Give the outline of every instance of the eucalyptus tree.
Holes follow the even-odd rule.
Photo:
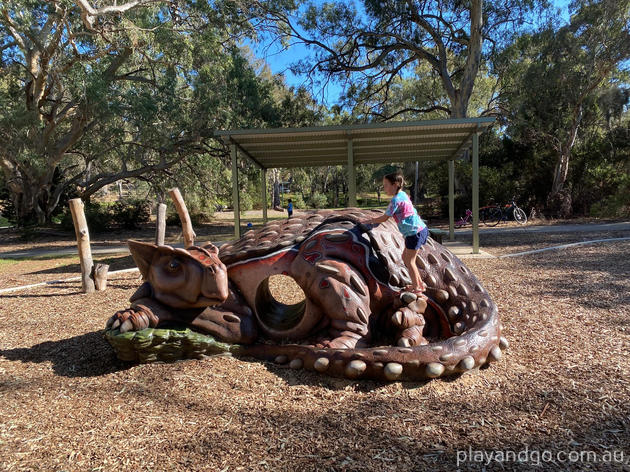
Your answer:
[[[467,117],[470,100],[484,57],[511,35],[534,7],[546,6],[546,0],[508,0],[500,2],[445,0],[364,0],[358,8],[350,1],[329,2],[317,5],[293,0],[246,2],[255,6],[254,15],[263,14],[286,44],[301,43],[311,48],[313,54],[300,62],[296,67],[299,71],[309,74],[315,81],[341,80],[346,82],[346,97],[367,104],[366,114],[376,113],[379,120],[394,118],[401,110],[389,110],[384,115],[383,110],[391,97],[390,93],[399,78],[413,78],[420,63],[427,65],[429,71],[426,77],[438,83],[443,93],[436,97],[431,90],[425,90],[426,95],[419,102],[423,105],[410,109],[416,113],[438,111],[454,118]],[[448,100],[440,100],[445,94]]]
[[[108,183],[167,170],[194,153],[224,154],[225,148],[212,140],[213,130],[219,126],[240,126],[246,120],[263,122],[265,112],[248,89],[253,83],[245,77],[251,68],[237,47],[235,37],[249,28],[236,11],[216,2],[135,0],[127,2],[97,2],[98,8],[86,0],[16,0],[0,5],[0,166],[15,206],[19,224],[48,221],[64,192],[73,191],[86,198]]]
[[[580,139],[580,132],[590,121],[599,119],[598,108],[610,106],[600,99],[603,90],[616,88],[627,67],[630,56],[630,0],[579,0],[572,3],[574,11],[569,24],[557,29],[550,25],[538,33],[521,36],[505,53],[501,70],[502,82],[501,100],[504,114],[508,120],[508,132],[519,139],[536,143],[552,150],[555,161],[547,201],[548,207],[562,215],[571,214],[571,192],[566,186],[573,148]],[[613,100],[613,109],[608,113],[618,112],[619,104]]]

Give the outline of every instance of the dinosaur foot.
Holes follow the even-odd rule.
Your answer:
[[[417,293],[407,292],[403,292],[400,297],[401,301],[404,305],[392,315],[391,321],[397,331],[396,340],[397,346],[406,347],[424,345],[429,343],[423,336],[425,321],[423,314],[427,306],[426,296]]]
[[[333,339],[327,340],[322,340],[317,343],[313,346],[317,348],[340,349],[351,349],[367,347],[367,343],[350,335],[342,335]]]
[[[139,331],[146,328],[157,326],[159,319],[149,308],[144,305],[139,304],[132,308],[116,312],[106,323],[106,328],[113,330],[119,328],[121,334],[128,331]]]

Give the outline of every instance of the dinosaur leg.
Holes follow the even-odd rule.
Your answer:
[[[231,343],[250,344],[257,338],[257,329],[252,310],[248,306],[244,299],[237,290],[235,286],[230,283],[228,299],[222,304],[204,309],[191,323],[193,327],[217,337],[223,341]]]
[[[335,348],[353,348],[366,345],[369,340],[370,335],[369,331],[370,299],[367,286],[362,277],[347,264],[333,260],[323,260],[315,265],[316,269],[315,277],[311,281],[311,290],[310,295],[328,316],[330,323],[328,330],[329,338],[322,341],[318,344],[322,347]]]
[[[119,328],[121,333],[129,331],[138,331],[150,327],[156,327],[162,322],[178,320],[171,309],[153,299],[143,297],[134,299],[130,308],[116,312],[113,316],[110,317],[106,324],[107,329],[114,329]]]
[[[409,293],[401,297],[403,302],[407,301],[407,305],[402,307],[392,315],[391,320],[397,331],[396,340],[397,345],[405,347],[428,344],[428,342],[423,336],[425,321],[423,314],[427,305],[426,299],[421,297],[419,298],[414,294]]]

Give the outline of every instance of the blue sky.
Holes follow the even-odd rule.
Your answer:
[[[310,86],[305,77],[294,75],[289,69],[292,64],[309,54],[308,49],[302,45],[295,45],[283,51],[277,44],[264,43],[257,46],[250,45],[255,55],[259,58],[265,60],[274,74],[283,74],[288,85],[297,87],[304,84],[316,97],[319,100],[330,106],[336,103],[342,91],[341,86],[335,83],[329,83],[325,90],[319,89],[310,90]],[[560,8],[563,19],[568,20],[568,6],[569,0],[550,0],[555,8]]]

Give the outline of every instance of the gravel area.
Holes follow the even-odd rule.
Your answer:
[[[113,274],[106,291],[82,295],[79,281],[63,282],[0,296],[0,471],[100,470],[133,471],[339,470],[434,471],[471,470],[630,470],[630,264],[630,241],[576,247],[508,259],[466,259],[466,264],[480,279],[498,305],[510,347],[501,361],[457,378],[417,383],[382,383],[336,379],[258,361],[221,357],[164,364],[133,365],[118,361],[100,332],[109,316],[123,307],[140,282],[137,273]],[[77,261],[66,259],[0,263],[1,284],[44,278],[55,281],[77,270]],[[560,241],[554,235],[525,235],[508,242],[502,235],[496,250],[511,252]],[[129,260],[116,258],[111,267],[130,267]],[[518,453],[525,463],[508,459]]]

